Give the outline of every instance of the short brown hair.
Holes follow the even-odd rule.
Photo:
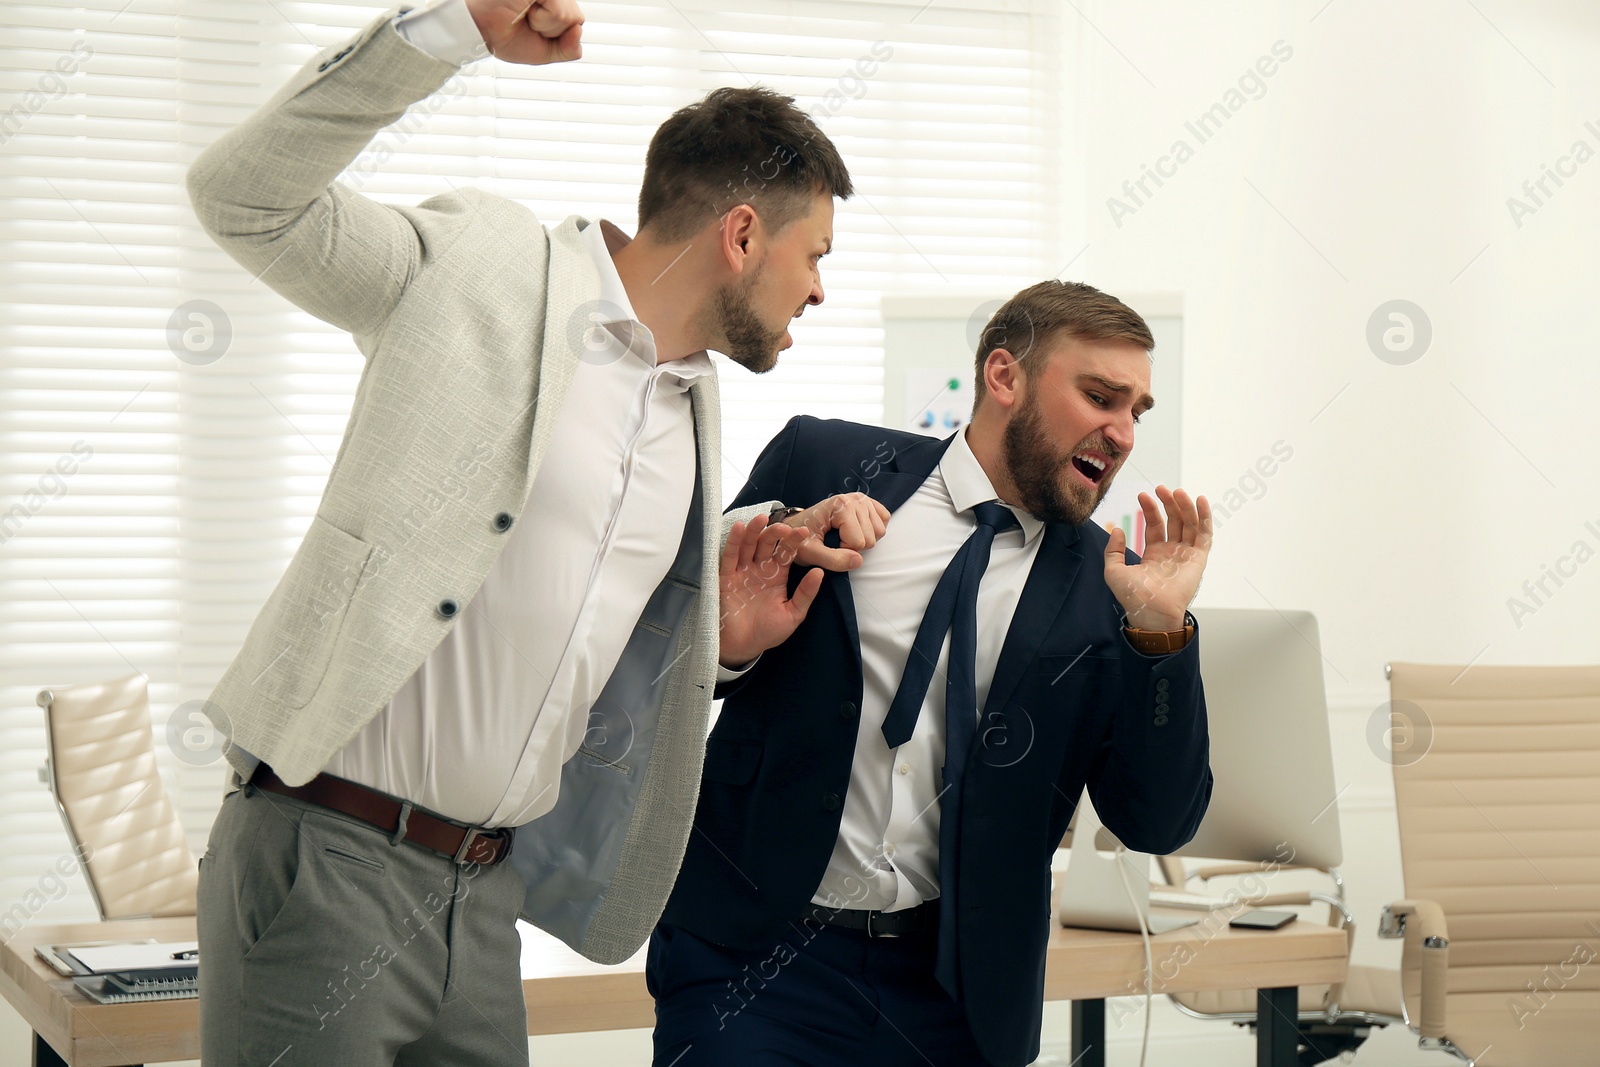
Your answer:
[[[775,233],[808,212],[813,197],[825,193],[846,200],[853,192],[850,175],[835,146],[808,115],[796,108],[792,99],[764,87],[736,88],[723,87],[674,113],[655,133],[648,148],[638,207],[638,228],[650,227],[663,240],[681,240],[740,204],[750,204]]]
[[[1029,356],[1044,351],[1047,343],[1059,335],[1086,341],[1118,340],[1136,344],[1148,352],[1154,348],[1154,340],[1144,319],[1120,300],[1087,284],[1051,279],[1025,288],[1006,301],[992,316],[981,333],[976,353],[975,409],[987,392],[983,374],[988,354],[999,347],[1011,352],[1025,372]]]

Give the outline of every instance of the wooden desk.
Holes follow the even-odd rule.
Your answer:
[[[71,981],[57,973],[36,956],[35,945],[146,937],[169,941],[195,940],[195,920],[189,918],[22,927],[0,951],[0,991],[34,1031],[34,1062],[37,1067],[107,1067],[199,1058],[198,1003],[195,999],[144,1002],[121,1005],[100,1005],[78,991]]]
[[[1205,915],[1200,924],[1151,937],[1152,987],[1156,994],[1257,989],[1257,1067],[1297,1067],[1298,986],[1343,982],[1348,968],[1348,944],[1346,932],[1318,923],[1301,920],[1274,931],[1232,930],[1227,919],[1249,908],[1243,905]],[[1045,1000],[1072,1000],[1072,1063],[1077,1067],[1103,1067],[1105,1052],[1104,998],[1144,993],[1145,957],[1141,937],[1131,934],[1055,927],[1051,935],[1045,985]]]
[[[121,937],[150,937],[174,941],[195,939],[192,918],[24,927],[0,951],[0,990],[34,1030],[36,1067],[113,1067],[199,1058],[198,1003],[195,999],[98,1006],[37,958],[33,946]],[[1152,938],[1156,993],[1259,988],[1266,1025],[1260,1026],[1258,1065],[1293,1067],[1296,986],[1342,981],[1347,968],[1345,934],[1305,920],[1275,932],[1232,931],[1224,918]],[[523,973],[530,1035],[653,1026],[653,1004],[643,981],[643,953],[617,967],[598,967],[536,930],[524,936]],[[1045,998],[1074,1001],[1074,1062],[1081,1067],[1104,1062],[1104,998],[1142,993],[1144,958],[1140,940],[1136,935],[1056,928],[1050,938]]]

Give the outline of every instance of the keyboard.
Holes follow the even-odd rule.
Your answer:
[[[1204,911],[1212,911],[1230,906],[1234,902],[1224,898],[1205,896],[1181,891],[1152,889],[1149,895],[1149,902],[1152,906]]]

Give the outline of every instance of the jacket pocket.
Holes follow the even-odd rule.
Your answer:
[[[1040,656],[1037,661],[1039,672],[1047,686],[1060,681],[1064,682],[1077,677],[1092,675],[1119,675],[1121,670],[1121,659],[1116,656],[1105,656],[1086,653],[1079,655],[1052,655]]]
[[[265,604],[251,630],[238,663],[246,681],[264,697],[299,709],[309,703],[325,677],[353,596],[372,553],[371,545],[315,516],[286,573]]]

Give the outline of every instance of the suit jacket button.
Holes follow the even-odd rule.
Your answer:
[[[847,701],[840,704],[839,709],[839,715],[842,719],[849,720],[855,718],[858,712],[857,704]]]
[[[449,619],[454,617],[459,611],[459,606],[456,600],[451,598],[445,598],[439,603],[436,609],[436,613],[440,619]]]
[[[494,517],[493,522],[494,531],[503,533],[510,529],[514,522],[513,516],[506,512],[501,512]]]
[[[829,793],[824,796],[823,801],[824,810],[833,811],[840,809],[842,803],[841,799],[837,794]]]

